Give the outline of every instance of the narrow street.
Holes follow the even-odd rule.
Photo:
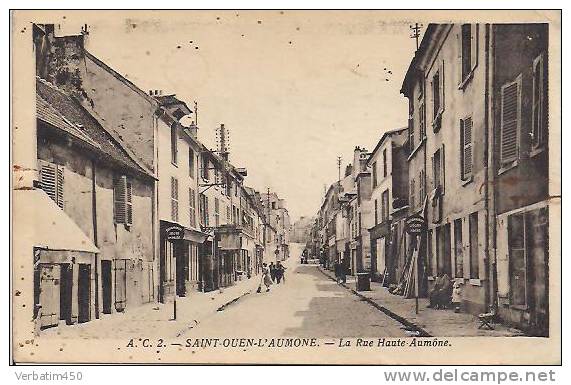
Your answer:
[[[292,257],[285,262],[286,269],[286,283],[272,285],[270,292],[252,293],[205,319],[201,320],[200,324],[186,333],[184,337],[203,337],[207,336],[226,337],[275,337],[279,336],[312,337],[322,338],[327,337],[395,337],[406,336],[401,324],[382,313],[322,274],[317,265],[301,265],[297,257],[300,253],[297,244],[292,244]]]

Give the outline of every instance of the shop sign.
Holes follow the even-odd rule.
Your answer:
[[[167,240],[169,241],[173,241],[180,240],[184,239],[184,228],[181,226],[174,225],[167,228],[166,229]]]
[[[417,214],[415,215],[409,216],[406,220],[405,225],[405,229],[408,234],[415,235],[421,235],[426,229],[426,223],[425,218]]]

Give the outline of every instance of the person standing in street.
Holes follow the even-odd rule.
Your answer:
[[[339,261],[336,261],[334,264],[334,268],[335,278],[337,283],[340,283],[340,265]]]
[[[277,281],[279,284],[282,280],[285,285],[285,266],[280,262],[282,261],[278,261],[276,268],[276,275]]]
[[[280,261],[278,261],[276,266],[275,269],[275,276],[277,284],[280,284],[283,276],[283,266],[282,266]]]
[[[262,281],[263,283],[266,287],[266,292],[269,292],[272,281],[270,274],[270,270],[265,262],[264,264],[263,262],[262,277]],[[260,287],[258,291],[259,293],[261,290],[261,284]]]
[[[269,266],[269,272],[272,282],[275,282],[276,278],[276,268],[273,262],[271,262]]]
[[[343,258],[343,259],[339,265],[339,278],[342,283],[346,283],[346,267],[347,263],[345,258]]]

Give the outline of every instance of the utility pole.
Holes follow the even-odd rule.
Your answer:
[[[411,34],[410,38],[414,38],[416,42],[416,50],[418,50],[419,46],[420,29],[421,30],[423,26],[423,24],[415,23],[414,25],[410,25],[409,27],[411,30]]]
[[[340,183],[341,177],[341,168],[342,158],[343,157],[339,156],[337,158],[338,175],[338,180]]]

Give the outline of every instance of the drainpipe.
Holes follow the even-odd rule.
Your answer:
[[[493,135],[489,134],[494,125],[490,123],[490,113],[493,117],[492,109],[493,103],[491,103],[493,92],[490,92],[490,76],[494,76],[492,64],[493,62],[493,56],[490,52],[493,47],[491,41],[491,28],[490,24],[485,24],[485,89],[484,102],[485,108],[484,131],[484,138],[485,142],[484,149],[485,153],[484,158],[485,177],[484,186],[484,201],[486,216],[485,237],[486,241],[485,248],[486,246],[485,255],[488,278],[488,282],[485,288],[485,305],[487,310],[490,304],[497,305],[496,288],[496,282],[497,276],[496,269],[495,246],[496,221],[495,210],[495,196],[490,197],[490,184],[494,184],[494,148]],[[495,194],[496,188],[492,186],[492,194]]]
[[[99,247],[98,241],[97,222],[97,214],[96,191],[96,171],[95,160],[93,159],[91,160],[92,182],[92,207],[93,229],[93,240],[96,247]],[[99,257],[99,253],[95,253],[95,260],[94,272],[95,280],[95,318],[99,319]]]

